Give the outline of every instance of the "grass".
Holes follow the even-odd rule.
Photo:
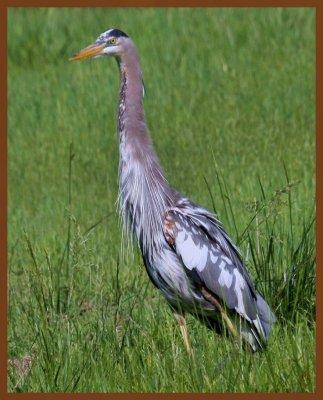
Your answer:
[[[8,390],[12,392],[126,392],[130,391],[193,392],[310,392],[315,390],[315,159],[315,14],[313,9],[140,9],[14,8],[8,12],[9,192],[9,320],[8,337],[9,367]],[[237,350],[231,339],[217,337],[190,316],[187,321],[196,358],[188,358],[175,322],[164,300],[149,281],[137,250],[121,255],[121,234],[116,211],[118,150],[115,123],[118,82],[117,65],[111,60],[95,60],[82,63],[68,63],[69,56],[88,44],[101,32],[112,26],[118,26],[134,38],[140,52],[146,88],[145,111],[155,146],[170,183],[197,202],[216,211],[231,236],[238,242],[256,285],[270,303],[278,318],[266,352],[253,355]]]

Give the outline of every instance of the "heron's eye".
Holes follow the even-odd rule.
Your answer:
[[[117,41],[116,38],[112,38],[108,40],[108,44],[115,45]]]

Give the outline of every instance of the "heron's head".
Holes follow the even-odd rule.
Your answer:
[[[110,29],[100,34],[94,43],[80,51],[71,58],[69,59],[72,61],[81,60],[95,57],[106,56],[110,56],[121,57],[127,46],[127,45],[131,41],[127,34],[118,29]]]

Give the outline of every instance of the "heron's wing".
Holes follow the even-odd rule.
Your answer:
[[[230,309],[234,310],[248,321],[253,323],[258,319],[256,302],[257,294],[242,261],[237,249],[232,243],[218,221],[209,212],[190,203],[184,207],[178,207],[169,209],[166,215],[164,229],[166,239],[182,261],[187,273],[196,284],[204,286],[221,300]]]

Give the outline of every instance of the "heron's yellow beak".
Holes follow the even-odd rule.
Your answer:
[[[94,57],[94,56],[99,55],[105,46],[106,45],[103,45],[93,44],[85,48],[79,52],[69,59],[69,61],[83,60],[86,59]]]

